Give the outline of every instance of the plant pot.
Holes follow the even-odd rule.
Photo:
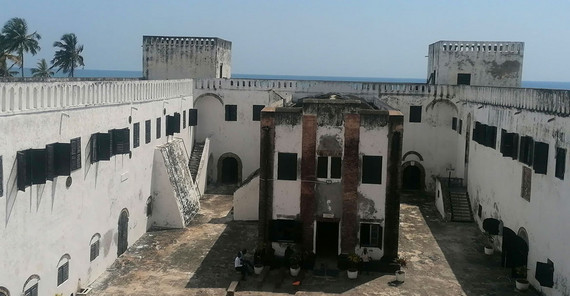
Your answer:
[[[524,279],[516,279],[515,283],[516,285],[516,289],[520,291],[523,291],[528,290],[529,286],[529,284],[528,280]]]
[[[262,265],[255,265],[254,268],[254,273],[257,275],[261,274],[263,270],[264,266]]]
[[[290,272],[291,276],[298,276],[299,273],[301,269],[300,266],[294,266],[290,267]]]
[[[494,252],[494,250],[492,246],[485,246],[484,249],[485,254],[488,255],[492,255]]]
[[[349,279],[356,279],[358,275],[358,270],[356,269],[348,269],[347,271],[347,275]]]
[[[404,282],[405,280],[405,271],[401,270],[399,270],[395,272],[396,280],[396,281],[400,282]]]

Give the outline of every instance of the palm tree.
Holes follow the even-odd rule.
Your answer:
[[[31,69],[32,75],[34,77],[47,78],[51,77],[55,74],[54,73],[48,65],[45,59],[41,59],[37,64],[36,68]]]
[[[54,42],[53,46],[61,49],[55,52],[54,60],[53,58],[51,62],[53,65],[53,67],[59,67],[58,71],[63,70],[63,73],[69,73],[68,77],[74,77],[74,71],[77,66],[84,66],[83,57],[80,55],[83,50],[83,45],[77,45],[77,36],[73,33],[68,33],[63,35],[59,41]]]
[[[26,21],[21,18],[13,18],[6,22],[2,30],[9,51],[15,51],[18,55],[20,62],[19,62],[22,77],[24,77],[24,58],[23,54],[28,52],[34,55],[41,49],[38,42],[42,37],[36,32],[28,34],[28,29]]]
[[[17,64],[19,65],[20,61],[19,57],[13,54],[8,50],[8,46],[5,39],[3,35],[0,34],[0,77],[11,77],[18,72],[10,71],[13,66]],[[8,61],[12,61],[12,65],[8,66]]]

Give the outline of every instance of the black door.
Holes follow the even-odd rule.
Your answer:
[[[338,256],[338,249],[339,239],[338,241],[339,223],[337,222],[317,222],[316,247],[316,251],[317,255],[322,256]]]
[[[234,184],[238,182],[238,163],[236,159],[232,157],[228,157],[223,159],[222,164],[222,183],[227,184]]]
[[[124,253],[127,249],[128,245],[128,213],[125,211],[123,211],[120,216],[118,226],[118,248],[117,255],[119,256]]]
[[[416,166],[410,165],[405,168],[403,174],[403,189],[412,190],[419,190],[421,186],[420,187],[421,181],[421,173],[420,168]]]

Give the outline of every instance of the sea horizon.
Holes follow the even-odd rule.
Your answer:
[[[307,75],[286,75],[264,74],[250,74],[232,73],[232,78],[239,79],[295,80],[326,81],[364,82],[395,83],[425,83],[427,79],[421,78],[407,78],[385,77],[370,77],[348,76],[329,76]],[[142,71],[118,70],[81,69],[80,69],[75,69],[75,77],[82,78],[142,78]],[[521,88],[532,88],[551,89],[570,90],[570,82],[558,81],[533,81],[523,80],[521,84]],[[58,72],[53,76],[61,78],[68,77],[64,73]],[[31,72],[29,68],[25,68],[25,77],[31,77]]]

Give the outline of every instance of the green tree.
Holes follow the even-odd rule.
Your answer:
[[[63,35],[59,41],[54,42],[53,46],[60,49],[55,52],[54,60],[53,58],[51,62],[53,65],[53,67],[58,67],[57,73],[61,70],[65,73],[69,73],[68,76],[70,77],[74,77],[74,71],[76,67],[80,66],[84,66],[84,62],[81,53],[83,50],[83,45],[77,45],[77,36],[73,33],[68,33]]]
[[[4,37],[1,33],[0,35],[0,77],[11,77],[17,73],[16,71],[11,71],[11,68],[15,65],[19,65],[20,61],[19,57],[13,54],[8,50],[8,46]],[[9,61],[13,63],[8,68],[8,64]]]
[[[46,78],[51,77],[55,74],[54,73],[48,65],[48,64],[45,59],[41,59],[37,64],[36,68],[31,69],[32,75],[33,77],[37,77]]]
[[[19,63],[22,77],[24,77],[24,52],[28,52],[35,56],[40,49],[38,41],[42,38],[36,31],[28,35],[28,29],[26,21],[21,18],[13,18],[7,21],[2,29],[2,33],[4,36],[8,51],[12,52],[16,52],[19,58]]]

